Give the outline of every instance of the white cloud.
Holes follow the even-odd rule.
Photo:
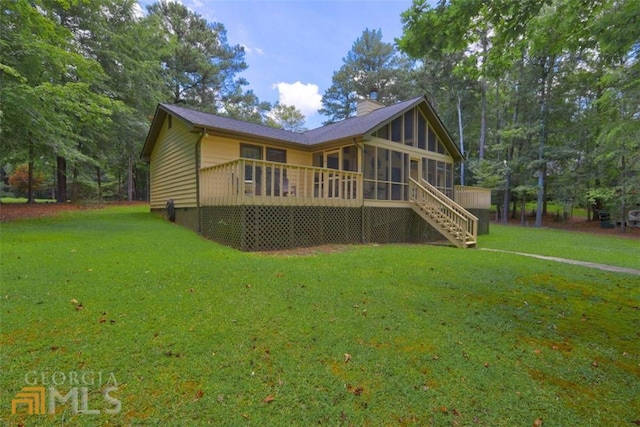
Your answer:
[[[273,85],[273,89],[277,88],[279,92],[279,103],[286,105],[293,105],[307,117],[308,117],[318,112],[316,111],[321,108],[322,104],[321,102],[322,96],[319,92],[319,88],[318,85],[310,83],[304,84],[297,80],[295,83],[290,83],[280,82]]]
[[[264,56],[264,50],[260,48],[256,47],[254,48],[250,47],[245,44],[240,44],[240,46],[244,49],[245,53],[250,54],[254,53],[260,56]]]

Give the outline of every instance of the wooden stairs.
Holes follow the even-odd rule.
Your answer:
[[[417,181],[413,179],[409,179],[409,188],[410,200],[412,203],[412,209],[446,238],[450,242],[454,245],[460,248],[472,248],[476,246],[477,242],[477,237],[478,219],[464,208],[449,198],[435,187],[424,180]]]

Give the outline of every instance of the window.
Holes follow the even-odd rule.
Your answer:
[[[437,171],[436,186],[440,191],[444,192],[446,183],[445,180],[445,163],[438,160],[437,165]]]
[[[389,150],[380,148],[377,148],[377,179],[380,181],[389,181]]]
[[[446,154],[446,150],[440,139],[438,139],[438,153],[442,154]]]
[[[324,153],[322,152],[312,153],[312,165],[315,167],[323,167],[324,165]]]
[[[414,145],[414,114],[415,110],[412,110],[404,114],[404,141],[405,145]]]
[[[436,186],[435,176],[436,170],[436,161],[432,159],[428,159],[427,180],[431,185]]]
[[[349,147],[344,147],[342,151],[342,159],[343,165],[342,170],[347,171],[352,171],[356,172],[358,169],[358,161],[357,150],[355,146]]]
[[[436,140],[436,136],[431,126],[428,126],[428,150],[434,152],[436,151],[436,146],[437,142]]]
[[[402,116],[401,116],[391,122],[391,140],[395,142],[402,142]]]
[[[391,160],[392,172],[391,177],[392,185],[391,200],[403,200],[403,189],[405,181],[405,176],[404,159],[409,156],[400,152],[392,151],[392,162]]]
[[[426,149],[427,129],[427,124],[426,120],[422,114],[422,113],[418,112],[417,117],[418,115],[418,148],[422,149]]]
[[[258,160],[262,160],[262,147],[254,145],[246,144],[240,144],[240,157],[242,158]]]
[[[269,161],[282,163],[286,163],[286,150],[266,147],[266,160]]]
[[[408,181],[410,157],[407,153],[364,145],[364,163],[363,167],[364,183],[364,196],[366,199],[389,200],[406,200],[408,193]]]
[[[369,145],[364,145],[364,178],[366,180],[374,180],[376,175],[376,148]]]
[[[376,132],[376,136],[383,139],[389,139],[389,125],[385,125]]]
[[[261,195],[262,167],[252,162],[246,162],[244,179],[246,184],[253,186],[252,194]],[[262,160],[262,146],[247,144],[240,144],[240,157],[242,158],[254,160]]]

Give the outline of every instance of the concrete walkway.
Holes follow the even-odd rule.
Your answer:
[[[588,262],[556,257],[510,251],[486,248],[480,248],[480,250],[513,254],[558,262],[576,265],[608,271],[620,273],[625,273],[640,276],[640,270],[597,263]]]

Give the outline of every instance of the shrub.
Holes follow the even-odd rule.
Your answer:
[[[27,164],[23,164],[18,166],[9,177],[9,183],[12,188],[16,191],[22,193],[28,192],[28,179],[29,169]],[[37,191],[44,182],[45,178],[44,173],[33,170],[33,191]]]

